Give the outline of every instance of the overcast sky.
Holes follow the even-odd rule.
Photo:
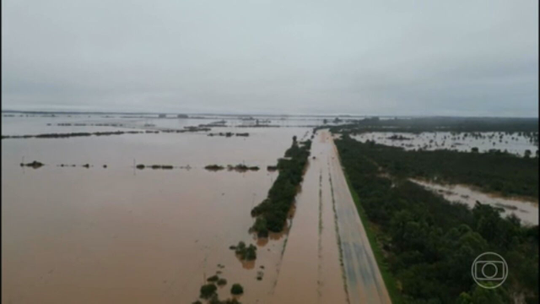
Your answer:
[[[538,0],[436,1],[286,0],[213,0],[122,1],[100,0],[2,0],[2,109],[202,112],[253,113],[270,113],[399,115],[538,116]]]

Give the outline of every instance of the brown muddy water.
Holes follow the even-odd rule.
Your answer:
[[[504,217],[512,214],[519,218],[525,225],[538,225],[539,221],[538,205],[538,201],[534,202],[511,198],[506,198],[485,193],[475,190],[465,185],[444,185],[415,179],[411,179],[411,181],[423,186],[425,188],[441,195],[447,200],[451,202],[463,203],[472,208],[474,207],[477,201],[484,204],[488,204],[494,207],[502,208]]]
[[[303,138],[311,130],[304,128],[242,128],[251,135],[246,138],[209,137],[204,134],[139,134],[127,136],[55,139],[25,139],[2,142],[2,303],[191,303],[197,299],[201,285],[219,270],[229,283],[218,291],[221,299],[229,298],[232,283],[242,283],[245,293],[239,300],[244,303],[269,303],[278,284],[279,272],[287,236],[268,241],[259,240],[256,262],[243,265],[228,247],[241,241],[257,243],[247,231],[253,222],[249,211],[265,197],[278,173],[265,170],[242,172],[209,172],[203,168],[209,164],[246,164],[265,168],[276,163],[290,145],[292,136]],[[184,166],[192,169],[170,170],[136,170],[132,165],[138,163]],[[38,169],[20,167],[23,156],[26,163],[36,160],[46,165]],[[89,164],[90,168],[56,166],[62,164]],[[318,193],[318,175],[320,170],[316,168],[314,190]],[[261,282],[256,279],[259,271],[265,273]],[[293,229],[301,230],[302,225],[293,224]],[[329,242],[326,250],[333,251]],[[237,130],[222,128],[233,132]]]
[[[332,137],[328,131],[322,130],[316,134],[312,147],[310,162],[302,187],[302,191],[297,197],[297,206],[284,253],[274,294],[271,303],[277,304],[310,303],[354,303],[387,304],[391,302],[362,223],[360,219],[346,181]]]
[[[302,189],[297,198],[295,215],[293,219],[276,286],[273,298],[271,303],[277,304],[310,303],[348,303],[346,284],[340,262],[337,221],[334,211],[329,180],[329,161],[333,156],[332,143],[326,139],[330,135],[325,131],[319,131],[313,141],[309,163],[302,185]]]

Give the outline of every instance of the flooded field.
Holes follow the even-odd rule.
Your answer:
[[[534,156],[538,150],[538,133],[532,134],[521,133],[491,132],[424,132],[417,134],[413,133],[393,132],[367,132],[352,136],[356,139],[362,142],[369,140],[381,144],[392,146],[401,147],[407,150],[440,150],[444,149],[470,152],[473,148],[477,148],[479,152],[487,152],[493,149],[504,151],[517,155],[524,156],[527,150]]]
[[[521,220],[524,225],[538,225],[539,221],[538,206],[538,201],[534,202],[516,199],[499,197],[480,192],[464,185],[442,185],[413,179],[412,181],[423,186],[424,187],[441,195],[448,201],[462,203],[467,205],[472,209],[477,201],[484,204],[488,204],[494,207],[502,208],[504,216],[514,215]]]
[[[273,166],[291,144],[293,135],[304,141],[312,135],[311,129],[289,125],[284,128],[250,127],[228,123],[221,127],[213,127],[211,133],[248,133],[249,136],[208,136],[209,132],[140,134],[62,138],[5,139],[2,143],[2,203],[3,288],[2,303],[35,303],[39,302],[80,303],[193,303],[199,296],[199,290],[213,274],[226,279],[228,284],[217,289],[221,300],[229,298],[232,284],[240,283],[245,293],[238,298],[242,303],[347,303],[358,292],[356,279],[350,275],[362,268],[348,256],[342,267],[341,234],[352,235],[350,229],[338,229],[342,203],[336,203],[333,190],[348,196],[348,189],[331,183],[337,155],[329,134],[323,131],[316,134],[304,182],[297,198],[296,210],[289,229],[278,235],[272,234],[269,239],[258,239],[248,231],[254,223],[249,211],[265,198],[278,173],[266,167]],[[9,117],[3,123],[3,135],[81,132],[91,132],[102,127],[89,124],[113,123],[141,130],[156,128],[182,128],[215,120],[187,119],[185,124],[174,120],[107,117]],[[241,261],[229,247],[240,241],[257,246],[257,258],[253,261]],[[211,163],[226,166],[245,165],[258,170],[206,170]],[[35,161],[44,166],[20,166]]]
[[[4,136],[12,135],[136,130],[143,133],[114,136],[6,139],[2,141],[2,189],[3,303],[192,303],[198,299],[200,289],[210,277],[217,275],[228,282],[217,290],[221,301],[231,297],[231,286],[237,282],[244,287],[244,294],[236,298],[243,303],[390,303],[390,299],[343,173],[333,137],[327,130],[319,130],[314,136],[309,160],[288,227],[283,233],[260,239],[248,231],[254,222],[250,211],[263,200],[278,175],[274,167],[290,146],[294,135],[301,141],[311,138],[312,129],[302,125],[323,122],[321,118],[285,120],[277,127],[264,127],[249,119],[224,117],[164,118],[106,116],[64,117],[8,117],[2,121]],[[450,148],[470,150],[474,145],[484,152],[495,138],[514,153],[522,155],[536,145],[532,137],[492,133],[469,135],[446,133],[366,133],[356,136],[360,141],[372,140],[409,149],[429,149]],[[444,186],[415,181],[453,201],[473,206],[476,201],[503,208],[506,215],[514,214],[526,224],[538,224],[538,203],[490,196],[463,186]],[[257,257],[254,261],[241,260],[230,247],[241,241],[257,247]],[[168,132],[202,125],[212,129],[184,133]],[[259,118],[259,123],[279,124],[277,120]]]
[[[153,115],[77,115],[58,114],[52,115],[4,114],[2,118],[2,135],[6,136],[19,135],[33,135],[49,133],[91,132],[114,131],[129,129],[162,130],[172,129],[176,130],[203,125],[242,128],[271,126],[272,127],[312,127],[320,125],[325,122],[329,125],[334,125],[338,123],[334,116],[322,117],[296,116],[248,116],[242,117],[227,115],[191,115],[186,118],[169,115],[160,119],[157,114]]]
[[[56,139],[32,139],[6,140],[2,142],[2,223],[3,303],[191,303],[199,297],[199,290],[207,278],[219,272],[229,283],[218,290],[221,299],[229,298],[232,283],[241,283],[246,291],[240,300],[245,303],[266,303],[270,297],[278,275],[278,268],[286,237],[260,243],[255,263],[241,263],[228,247],[241,241],[255,243],[248,230],[253,223],[249,211],[264,198],[278,173],[265,170],[266,166],[273,165],[290,145],[292,136],[302,138],[310,130],[303,128],[247,129],[251,136],[235,138],[210,137],[203,133],[163,134],[138,134],[122,136]],[[212,173],[203,167],[211,163],[255,165],[265,169],[242,173],[225,171]],[[134,163],[175,165],[184,168],[171,170],[134,169]],[[46,165],[37,169],[19,166],[23,157],[28,162],[36,160]],[[59,167],[60,164],[76,164],[78,167]],[[264,273],[262,281],[256,278],[260,270]]]

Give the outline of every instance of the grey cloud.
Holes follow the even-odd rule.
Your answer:
[[[206,1],[70,1],[2,0],[2,109],[50,109],[131,111],[312,113],[346,113],[350,114],[536,116],[538,111],[538,1]]]

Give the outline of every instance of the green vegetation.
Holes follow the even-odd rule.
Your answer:
[[[256,256],[257,247],[252,244],[250,244],[247,248],[245,243],[241,241],[240,241],[236,247],[232,246],[230,248],[235,250],[235,253],[239,256],[241,260],[251,261],[256,259],[257,255]]]
[[[498,192],[504,195],[515,195],[538,199],[538,158],[524,158],[504,153],[470,153],[446,150],[426,151],[406,151],[401,148],[375,144],[374,142],[359,143],[345,134],[342,141],[348,145],[342,145],[345,153],[349,149],[359,149],[363,155],[377,163],[384,171],[399,177],[410,177],[433,180],[439,183],[465,184],[474,186],[489,192]]]
[[[217,282],[219,279],[220,278],[216,275],[210,277],[206,280],[209,282]]]
[[[44,164],[40,162],[34,160],[33,162],[25,164],[23,163],[20,164],[21,167],[27,166],[25,167],[31,167],[35,169],[39,168],[43,166],[44,166]]]
[[[230,171],[244,172],[249,171],[258,171],[260,167],[256,166],[249,166],[242,164],[238,164],[236,165],[227,165],[227,169]],[[226,167],[215,164],[211,165],[207,165],[204,169],[211,171],[217,171],[225,169],[225,168]]]
[[[145,132],[139,131],[114,131],[112,132],[95,132],[91,133],[87,132],[65,133],[52,133],[48,134],[28,135],[24,135],[2,136],[1,139],[12,139],[33,138],[61,138],[76,137],[93,136],[91,135],[100,136],[118,135],[127,134],[139,134]]]
[[[212,283],[204,285],[200,288],[200,294],[199,298],[205,299],[210,304],[241,304],[238,300],[234,298],[225,300],[223,301],[219,300],[219,297],[217,293],[217,286]],[[243,293],[243,289],[241,285],[235,283],[231,291],[234,295]],[[223,286],[227,284],[227,280],[223,279],[217,280],[217,285]],[[197,300],[192,304],[202,304],[201,300]],[[212,278],[215,277],[217,278],[217,276],[210,277]]]
[[[237,299],[231,298],[233,299],[229,299],[222,301],[218,299],[220,298],[216,295],[215,295],[207,302],[210,304],[240,304],[240,303]]]
[[[240,172],[244,172],[249,170],[254,171],[258,171],[260,167],[256,166],[249,166],[242,164],[238,164],[234,166],[232,165],[228,165],[227,167],[229,171],[233,171],[232,170]]]
[[[404,302],[397,287],[397,283],[389,268],[388,264],[384,257],[384,253],[382,248],[382,244],[378,239],[379,236],[376,231],[378,231],[378,227],[371,222],[370,222],[365,210],[364,209],[361,204],[358,195],[352,186],[346,172],[345,177],[356,207],[363,224],[367,237],[380,270],[384,282],[393,304],[398,304]],[[338,240],[338,245],[341,243]],[[340,257],[342,254],[340,251]],[[332,184],[331,178],[330,181]]]
[[[407,132],[418,133],[422,132],[439,131],[470,132],[521,132],[527,135],[535,136],[531,133],[536,133],[537,139],[539,123],[537,118],[501,118],[445,117],[398,118],[382,120],[377,117],[373,117],[360,120],[350,121],[349,123],[331,127],[330,128],[331,133],[378,131]],[[321,126],[320,128],[328,128],[328,126]]]
[[[240,284],[236,283],[234,285],[233,283],[231,290],[231,294],[235,295],[239,295],[243,294],[244,291],[242,286]]]
[[[170,170],[174,168],[174,166],[172,165],[150,165],[138,164],[137,163],[136,168],[141,170],[147,168],[158,169]]]
[[[493,176],[503,178],[500,171],[505,171],[517,179],[522,174],[526,175],[533,169],[522,167],[518,157],[500,159],[488,169],[488,162],[471,153],[428,154],[424,152],[405,152],[400,149],[379,146],[372,143],[362,144],[344,134],[343,139],[335,141],[351,187],[360,200],[359,212],[362,217],[364,212],[371,228],[368,234],[378,260],[383,260],[381,267],[384,277],[385,269],[393,279],[384,278],[386,283],[395,282],[395,286],[387,286],[394,301],[397,297],[392,295],[392,290],[399,292],[400,303],[508,303],[513,302],[538,303],[538,226],[532,227],[523,226],[516,217],[503,218],[500,214],[501,210],[479,203],[471,210],[464,205],[451,203],[407,179],[424,171],[445,179],[449,176],[459,179],[472,176],[489,182]],[[471,276],[471,265],[478,255],[488,251],[496,252],[505,258],[509,267],[508,278],[502,286],[492,291],[478,287]],[[502,180],[503,189],[516,189],[505,184],[512,182],[510,177]],[[467,166],[469,171],[463,176],[457,173]],[[505,162],[515,166],[513,172],[507,169]],[[527,193],[538,193],[537,183],[534,190],[529,188]],[[495,155],[480,155],[492,161]],[[476,162],[471,162],[470,157],[475,157]],[[423,158],[428,158],[429,162],[423,163]],[[437,168],[428,168],[429,164]]]
[[[249,133],[237,133],[227,132],[225,133],[222,132],[218,133],[209,133],[208,136],[219,136],[230,137],[234,136],[241,137],[249,137]]]
[[[216,164],[212,164],[214,165],[207,165],[205,168],[206,170],[213,171],[223,170],[225,168],[222,166],[220,166]]]
[[[260,237],[267,237],[269,232],[281,232],[285,225],[290,209],[293,204],[297,192],[297,188],[303,180],[303,173],[309,157],[311,145],[311,141],[298,142],[294,136],[292,145],[286,152],[284,158],[278,160],[279,175],[268,193],[268,197],[257,206],[252,209],[251,213],[256,219],[251,231],[257,232]]]
[[[217,286],[213,284],[205,284],[207,285],[203,285],[200,289],[200,295],[199,297],[204,299],[208,299],[215,295],[217,290]]]

